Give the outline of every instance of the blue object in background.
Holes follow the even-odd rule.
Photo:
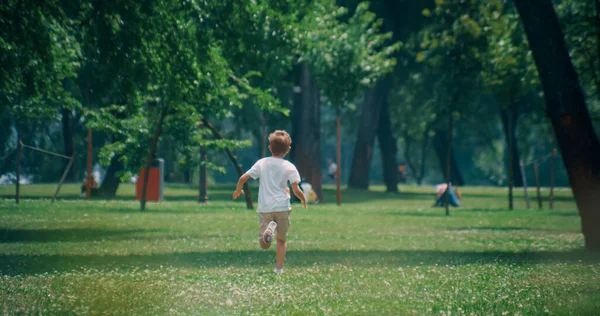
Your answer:
[[[434,207],[437,207],[444,206],[446,195],[447,194],[449,194],[449,203],[450,205],[455,207],[459,207],[460,205],[459,199],[455,191],[451,185],[437,201]]]

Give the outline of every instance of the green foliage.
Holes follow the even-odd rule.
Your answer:
[[[487,12],[487,24],[491,31],[487,35],[487,49],[482,57],[484,65],[482,75],[483,85],[489,93],[495,95],[503,108],[513,107],[519,98],[533,91],[539,90],[539,78],[525,34],[517,12],[513,7],[506,8],[504,2],[496,1],[494,9]]]
[[[207,145],[192,136],[200,119],[210,117],[225,118],[233,107],[241,107],[245,100],[250,100],[264,109],[279,110],[278,103],[269,91],[251,85],[252,78],[261,74],[231,62],[239,62],[246,53],[252,58],[256,52],[246,50],[242,47],[235,51],[235,43],[239,42],[245,31],[243,23],[224,27],[240,33],[230,39],[222,35],[223,29],[217,21],[222,14],[229,13],[249,21],[254,11],[230,3],[210,2],[203,7],[194,1],[182,3],[174,0],[146,5],[135,19],[140,25],[117,24],[116,30],[126,32],[128,27],[137,28],[141,39],[128,49],[136,57],[134,62],[143,72],[143,76],[131,75],[137,80],[130,83],[133,88],[125,108],[121,106],[120,115],[115,115],[109,110],[100,110],[99,114],[90,116],[96,120],[91,127],[119,135],[100,152],[105,164],[113,154],[119,155],[129,171],[137,169],[142,163],[162,109],[168,108],[164,131],[182,137],[187,146]],[[233,149],[249,143],[220,141],[215,143],[221,148],[227,147]]]
[[[592,1],[579,1],[570,0],[566,1],[562,1],[555,6],[563,30],[565,34],[565,38],[572,62],[579,76],[579,82],[587,98],[586,99],[591,118],[596,124],[598,130],[600,122],[600,8],[600,2],[596,0]]]
[[[598,100],[600,97],[600,34],[600,3],[597,1],[585,1],[567,0],[560,2],[555,6],[565,37],[572,61],[578,73],[584,92],[593,99]]]
[[[316,1],[312,12],[308,13],[301,24],[296,41],[301,55],[300,60],[310,64],[324,93],[328,98],[331,105],[340,108],[345,106],[355,98],[361,92],[361,88],[373,85],[376,80],[393,69],[396,63],[393,55],[400,47],[400,43],[390,43],[391,33],[380,33],[382,20],[368,10],[369,2],[363,2],[358,5],[355,12],[345,23],[341,21],[347,14],[347,9],[336,6],[334,1]]]
[[[73,21],[67,18],[58,1],[47,1],[42,4],[26,1],[15,1],[11,0],[0,3],[0,84],[0,110],[7,110],[16,121],[22,124],[26,121],[39,123],[40,118],[57,117],[55,109],[49,102],[58,102],[68,107],[77,106],[77,102],[63,89],[63,82],[70,78],[74,78],[80,64],[81,54],[78,42],[74,38]]]
[[[489,4],[483,4],[475,0],[465,1],[436,1],[436,5],[433,11],[425,10],[423,14],[430,17],[433,21],[418,33],[416,43],[419,46],[412,49],[421,50],[415,55],[416,62],[423,63],[435,71],[435,77],[438,82],[435,86],[438,106],[448,112],[467,112],[468,100],[480,85],[480,73],[482,69],[482,62],[481,58],[486,49],[486,39],[491,30],[486,24],[484,11],[493,12],[498,9]]]

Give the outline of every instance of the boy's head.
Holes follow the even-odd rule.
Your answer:
[[[286,132],[282,130],[277,130],[269,135],[269,149],[274,156],[279,156],[283,157],[290,151],[291,139],[290,135]]]

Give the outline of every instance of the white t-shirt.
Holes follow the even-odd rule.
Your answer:
[[[336,164],[332,162],[329,166],[328,173],[331,175],[335,174],[337,170],[337,164]]]
[[[291,183],[299,183],[301,180],[298,171],[294,165],[288,161],[282,158],[270,157],[259,159],[246,174],[255,179],[260,178],[258,205],[257,212],[269,212],[286,211],[291,209],[289,198],[286,191],[287,185],[287,180]]]

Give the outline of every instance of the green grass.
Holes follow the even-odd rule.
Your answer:
[[[494,188],[463,188],[463,207],[452,209],[451,217],[446,217],[442,208],[431,208],[435,198],[431,187],[401,187],[401,194],[387,194],[378,186],[371,192],[344,190],[344,203],[340,208],[334,204],[335,194],[330,186],[326,191],[327,205],[309,206],[308,212],[296,207],[292,215],[285,272],[281,277],[273,274],[274,250],[262,251],[257,244],[257,215],[245,209],[244,201],[229,201],[233,187],[220,187],[210,190],[211,203],[203,206],[195,202],[196,191],[180,185],[170,185],[166,190],[167,202],[149,204],[147,212],[139,213],[139,204],[133,200],[133,185],[122,185],[116,200],[81,201],[77,185],[66,185],[61,191],[61,198],[52,205],[49,200],[55,189],[54,185],[22,186],[23,201],[15,206],[13,186],[0,186],[0,306],[5,314],[105,313],[130,315],[167,314],[417,314],[454,315],[551,314],[600,315],[600,255],[583,252],[579,218],[570,190],[558,190],[554,209],[525,208],[521,191],[516,191],[516,210],[507,211],[506,190]]]

